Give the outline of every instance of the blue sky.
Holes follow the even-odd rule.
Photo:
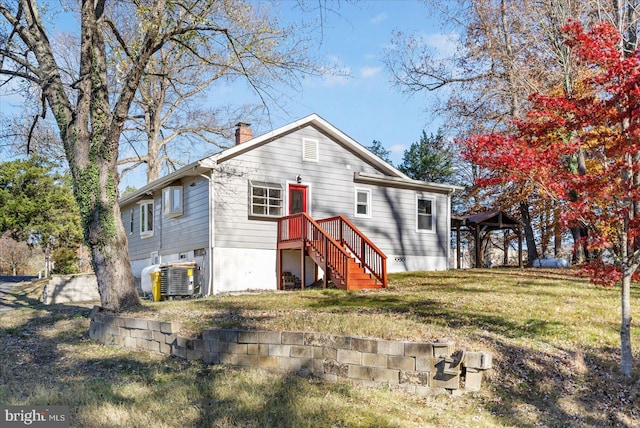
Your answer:
[[[416,34],[436,52],[446,54],[451,48],[450,38],[442,32],[433,13],[424,2],[409,0],[374,0],[351,2],[343,1],[330,5],[333,9],[324,16],[323,35],[311,48],[316,49],[319,60],[341,70],[346,76],[321,76],[303,79],[300,91],[294,92],[287,88],[280,88],[284,94],[280,101],[284,108],[270,108],[270,118],[261,124],[253,124],[255,137],[311,114],[316,113],[361,144],[367,146],[377,139],[390,152],[393,165],[401,163],[403,151],[420,138],[422,130],[434,134],[442,124],[441,118],[433,117],[426,109],[435,98],[433,93],[407,95],[392,85],[391,79],[382,62],[385,50],[391,43],[392,33],[399,30],[406,34]],[[238,105],[260,103],[259,98],[248,87],[213,88],[208,98],[214,100],[234,94]],[[280,19],[285,22],[298,23],[302,18],[293,0],[284,0],[279,11]],[[140,168],[126,176],[121,181],[121,190],[128,185],[138,188],[145,184],[144,171]],[[186,162],[191,162],[202,156],[192,149]],[[307,4],[314,5],[317,0],[309,0]]]
[[[358,142],[368,147],[376,139],[388,150],[395,165],[400,163],[405,149],[418,140],[423,130],[434,134],[443,121],[428,114],[427,107],[436,98],[434,93],[423,93],[410,96],[393,87],[390,76],[382,62],[385,49],[390,45],[393,32],[399,30],[407,34],[416,33],[436,51],[447,52],[452,45],[443,34],[433,13],[423,2],[407,0],[378,1],[374,0],[353,2],[342,0],[338,2],[328,2],[333,11],[328,11],[324,17],[323,35],[311,49],[316,49],[318,59],[343,71],[347,76],[321,76],[303,79],[300,91],[283,88],[282,109],[271,108],[270,121],[254,126],[254,135],[259,135],[315,112]],[[280,18],[285,22],[298,23],[302,18],[294,0],[284,0],[279,9]],[[140,187],[144,185],[145,175],[141,167],[123,178],[121,189],[129,185]],[[237,105],[259,103],[258,96],[245,87],[237,90]],[[62,15],[55,20],[55,30],[70,31],[76,23],[72,15]],[[201,156],[196,149],[184,155],[193,157],[182,161],[191,162],[204,155],[208,149],[204,148]],[[6,109],[17,100],[4,96],[0,103],[0,109]],[[307,0],[306,5],[314,6],[317,0]],[[213,91],[221,90],[228,95],[230,88],[220,88]],[[210,99],[220,99],[214,95]]]
[[[321,59],[348,73],[350,77],[330,77],[305,79],[302,92],[296,95],[296,100],[288,102],[287,114],[281,114],[271,123],[276,127],[315,112],[360,143],[367,146],[375,139],[392,152],[392,159],[396,165],[401,161],[403,151],[419,138],[423,129],[435,133],[442,122],[427,112],[427,106],[434,100],[435,94],[425,93],[409,96],[392,85],[390,76],[382,62],[385,48],[390,46],[393,31],[400,30],[404,33],[417,33],[435,49],[445,50],[449,47],[438,25],[430,15],[430,11],[423,2],[404,0],[390,1],[365,1],[354,3],[341,2],[335,13],[328,13],[322,43],[318,48]]]

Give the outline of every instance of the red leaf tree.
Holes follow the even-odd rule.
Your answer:
[[[632,372],[630,291],[632,277],[640,265],[640,73],[640,51],[625,56],[620,52],[620,33],[608,24],[597,24],[587,31],[578,23],[571,23],[564,28],[567,41],[584,71],[577,93],[559,96],[536,94],[530,98],[530,107],[526,118],[515,123],[515,131],[511,134],[474,135],[464,141],[464,157],[490,171],[490,175],[480,181],[479,185],[512,182],[536,186],[541,193],[560,202],[564,208],[563,222],[566,227],[579,224],[589,227],[588,246],[597,256],[587,270],[598,283],[611,286],[621,282],[622,319],[621,324],[621,372],[630,377]],[[574,166],[578,151],[585,154],[587,171],[579,174]]]

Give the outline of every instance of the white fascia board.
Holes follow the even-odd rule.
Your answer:
[[[464,188],[460,186],[432,183],[406,178],[389,177],[359,172],[354,172],[354,182],[401,188],[434,192],[451,194],[457,191],[463,190]]]
[[[211,170],[215,166],[215,162],[206,157],[205,159],[194,162],[183,167],[144,186],[132,193],[120,199],[119,204],[121,207],[136,200],[151,194],[155,191],[165,187],[173,181],[189,176],[194,176],[203,173],[203,171]]]

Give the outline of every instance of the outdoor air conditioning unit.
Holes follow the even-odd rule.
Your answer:
[[[160,294],[163,296],[193,296],[199,288],[197,281],[197,267],[195,263],[180,263],[180,264],[161,266],[160,270],[161,274],[160,279]]]

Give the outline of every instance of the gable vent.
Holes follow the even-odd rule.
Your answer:
[[[302,149],[303,153],[303,161],[307,161],[318,162],[319,160],[319,152],[318,141],[312,140],[303,139],[303,145]]]

